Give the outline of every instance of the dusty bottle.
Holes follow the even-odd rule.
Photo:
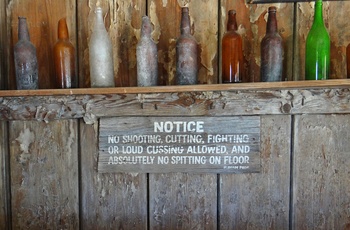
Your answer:
[[[139,41],[137,45],[136,56],[137,54],[137,82],[138,86],[156,86],[158,79],[158,64],[157,51],[157,47],[154,41],[152,40],[151,35],[152,30],[150,21],[148,16],[143,16],[142,19],[141,36]]]
[[[197,54],[197,43],[195,39],[191,34],[191,29],[190,22],[189,11],[188,7],[182,7],[182,15],[180,28],[181,34],[177,40],[176,47],[176,85],[186,85],[197,84],[198,73]]]
[[[241,82],[242,78],[243,68],[243,45],[241,36],[236,32],[238,28],[236,18],[236,10],[229,10],[228,13],[227,30],[222,39],[222,83],[234,83]]]
[[[350,79],[350,45],[349,43],[346,49],[346,55],[347,71],[347,78]]]
[[[316,0],[315,5],[315,11],[313,24],[310,30],[306,41],[305,74],[305,80],[319,80],[328,79],[329,75],[330,67],[330,38],[323,21],[322,4],[322,0]]]
[[[99,6],[96,9],[96,18],[92,34],[90,39],[89,46],[90,75],[91,87],[115,87],[114,75],[112,43],[106,30],[103,19],[102,10]]]
[[[34,46],[30,41],[30,38],[27,25],[26,18],[24,17],[19,17],[18,34],[18,41],[14,47],[14,57],[16,77],[16,81],[17,89],[39,89],[38,83],[39,85],[38,78],[38,64],[36,52],[36,48]]]
[[[264,82],[269,82],[280,81],[282,80],[283,64],[283,44],[282,39],[277,30],[276,7],[269,7],[268,12],[268,19],[266,29],[266,33],[265,37],[261,40],[261,80]]]
[[[58,40],[54,46],[54,60],[56,76],[57,88],[72,88],[76,87],[76,82],[77,82],[76,78],[75,61],[75,49],[73,45],[69,40],[69,35],[65,17],[58,21]]]

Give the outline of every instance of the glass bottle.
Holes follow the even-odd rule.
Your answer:
[[[266,29],[266,34],[261,42],[261,80],[264,82],[269,82],[280,81],[282,80],[283,62],[283,44],[282,39],[277,30],[276,7],[269,7],[268,12],[268,19]]]
[[[148,16],[143,16],[142,19],[141,36],[137,46],[136,55],[137,53],[137,82],[138,86],[156,86],[158,79],[158,64],[157,51],[157,47],[154,41],[152,40],[151,35],[152,30],[150,21]]]
[[[113,49],[112,44],[104,24],[102,10],[99,6],[96,9],[96,18],[93,31],[90,38],[89,47],[90,74],[91,87],[114,87],[115,85],[114,77],[113,56]]]
[[[18,34],[18,41],[14,47],[14,57],[16,77],[16,84],[18,90],[25,89],[39,89],[38,72],[38,64],[36,52],[36,48],[34,46],[30,41],[30,38],[28,30],[26,18],[24,17],[19,17]]]
[[[182,7],[182,15],[180,28],[181,34],[176,43],[176,85],[188,85],[197,84],[198,78],[197,73],[198,75],[197,52],[197,43],[195,39],[191,34],[191,29],[190,22],[189,11],[188,7]]]
[[[54,60],[56,76],[57,88],[72,88],[76,87],[76,82],[77,82],[76,78],[75,61],[75,49],[73,45],[69,40],[69,35],[65,17],[58,21],[58,40],[54,46]]]
[[[350,45],[349,43],[346,49],[346,55],[347,71],[347,78],[350,79]]]
[[[328,79],[329,75],[330,67],[330,38],[323,21],[322,4],[322,0],[316,0],[315,4],[315,8],[314,21],[306,40],[305,77],[306,80],[319,80]]]
[[[242,81],[243,67],[243,45],[241,36],[236,32],[238,28],[236,18],[236,10],[229,10],[228,13],[227,30],[222,39],[222,83],[236,83]]]

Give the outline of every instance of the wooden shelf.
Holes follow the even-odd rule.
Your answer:
[[[327,80],[325,81],[306,81],[263,83],[224,84],[206,85],[141,87],[110,88],[64,89],[26,90],[0,91],[0,120],[34,120],[47,122],[62,119],[84,119],[86,123],[95,123],[99,117],[132,116],[232,116],[286,114],[292,115],[297,114],[331,114],[350,113],[350,80]]]
[[[198,85],[174,86],[137,87],[125,87],[103,88],[87,88],[65,89],[51,89],[29,90],[0,90],[0,97],[44,96],[78,95],[85,95],[128,94],[166,93],[185,92],[196,92],[219,91],[235,91],[258,90],[268,90],[291,89],[304,89],[327,88],[345,88],[350,87],[350,79],[341,79],[337,80],[307,81],[297,81],[275,82],[266,82],[246,83],[224,84]]]

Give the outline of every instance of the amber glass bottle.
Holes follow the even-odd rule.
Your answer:
[[[266,33],[265,37],[261,40],[261,80],[265,82],[282,81],[283,61],[283,45],[281,36],[278,34],[277,27],[276,11],[276,7],[269,7],[268,13],[268,19],[266,29]]]
[[[157,47],[151,36],[152,29],[149,17],[143,15],[142,19],[141,36],[137,46],[136,55],[137,53],[137,80],[138,86],[156,86],[158,79],[158,64],[157,51]]]
[[[69,35],[65,17],[58,21],[58,40],[54,47],[54,60],[56,76],[57,88],[72,88],[76,87],[76,83],[75,56],[75,48],[69,40]]]
[[[243,51],[242,38],[237,32],[236,11],[234,10],[229,10],[228,12],[227,31],[224,35],[222,39],[222,83],[236,83],[242,81],[243,65]]]
[[[176,48],[176,85],[188,85],[197,84],[198,79],[197,74],[198,74],[197,53],[197,43],[195,39],[191,34],[191,29],[190,22],[189,11],[188,7],[183,7],[182,10],[181,27],[180,25],[181,36],[177,39]]]
[[[347,78],[350,79],[350,45],[349,43],[346,49],[346,55],[347,71]]]
[[[19,17],[18,34],[18,41],[14,47],[14,57],[16,77],[16,81],[17,89],[21,90],[22,89],[39,89],[38,83],[39,85],[38,78],[38,63],[36,53],[36,49],[32,43],[30,42],[30,38],[27,25],[26,18],[22,17]]]

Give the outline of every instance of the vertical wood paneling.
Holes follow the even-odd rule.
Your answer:
[[[245,61],[244,77],[243,82],[255,82],[260,81],[260,44],[262,39],[265,35],[266,31],[267,14],[269,6],[277,6],[277,14],[278,30],[283,40],[284,46],[284,64],[283,79],[292,80],[293,41],[293,4],[282,3],[274,4],[251,4],[247,5],[245,0],[230,1],[226,0],[221,0],[220,19],[220,50],[221,48],[221,39],[226,31],[227,15],[228,10],[233,9],[237,12],[236,19],[237,17],[238,33],[242,36],[243,42],[243,46]],[[221,76],[221,64],[219,75]],[[221,60],[221,51],[220,53],[220,62]]]
[[[18,16],[26,17],[31,41],[37,49],[37,53],[39,69],[39,88],[55,88],[55,79],[53,61],[53,47],[57,39],[57,25],[60,18],[66,17],[71,40],[74,46],[76,46],[76,16],[75,11],[76,9],[74,0],[62,0],[58,1],[40,0],[10,0],[7,7],[7,13],[9,20],[7,26],[11,31],[10,46],[11,46],[9,58],[10,67],[9,82],[9,89],[15,89],[16,87],[15,74],[13,56],[13,47],[18,40]]]
[[[257,174],[234,174],[220,175],[220,229],[288,229],[289,223],[289,206],[290,172],[290,152],[291,116],[261,116],[261,173]]]
[[[82,229],[147,229],[147,181],[146,174],[126,174],[121,173],[105,174],[101,174],[97,172],[97,168],[98,146],[97,142],[98,138],[97,128],[97,124],[94,126],[81,123],[80,135],[81,137],[81,157],[81,213]]]
[[[158,71],[160,80],[159,81],[159,85],[175,85],[176,61],[176,41],[180,34],[181,8],[185,6],[189,7],[189,11],[191,22],[193,35],[198,43],[199,50],[198,54],[199,72],[198,74],[199,84],[210,84],[217,83],[217,68],[218,62],[217,53],[218,31],[218,25],[217,21],[218,15],[218,1],[195,0],[189,1],[181,0],[175,1],[153,0],[149,0],[148,8],[150,17],[155,29],[152,36],[157,43],[158,47],[159,70]]]
[[[11,201],[10,197],[9,180],[9,169],[8,165],[9,161],[8,156],[9,158],[8,145],[8,135],[7,131],[8,123],[9,122],[4,121],[0,122],[0,149],[1,153],[0,158],[0,229],[10,229],[10,213],[9,206]]]
[[[350,171],[349,167],[350,163],[350,135],[349,131],[350,127],[350,115],[302,115],[295,118],[295,138],[293,181],[293,229],[350,229]]]
[[[339,79],[346,78],[346,47],[350,42],[350,24],[346,18],[347,18],[350,12],[350,2],[346,1],[335,1],[333,2],[323,1],[323,16],[325,24],[330,36],[331,44],[331,56],[330,79]],[[297,3],[296,20],[295,24],[297,28],[295,37],[297,46],[296,48],[295,61],[294,65],[296,69],[294,79],[297,80],[301,80],[305,79],[305,45],[307,36],[313,22],[314,17],[314,2],[309,2],[305,3]]]
[[[103,10],[105,18],[105,24],[113,45],[114,71],[116,86],[137,86],[136,69],[136,46],[140,35],[141,21],[142,16],[146,14],[146,1],[142,0],[122,1],[124,0],[110,0],[106,1],[92,0],[86,1],[78,0],[78,7],[79,51],[80,75],[80,83],[81,87],[90,87],[89,55],[88,48],[89,39],[94,25],[95,17],[95,13],[94,13],[96,6],[101,6]]]
[[[71,120],[63,120],[48,123],[15,121],[10,123],[9,129],[10,143],[11,193],[12,209],[12,227],[15,229],[79,229],[79,197],[77,139],[77,121]]]
[[[212,230],[217,228],[217,174],[212,174],[208,175],[202,174],[171,173],[169,174],[150,174],[149,186],[150,190],[149,194],[150,210],[150,229],[208,229]]]
[[[6,6],[5,1],[0,1],[0,89],[6,89],[6,85],[7,81],[6,76],[6,69],[7,71],[6,64],[6,59],[8,47],[7,44],[7,35],[6,16]]]

